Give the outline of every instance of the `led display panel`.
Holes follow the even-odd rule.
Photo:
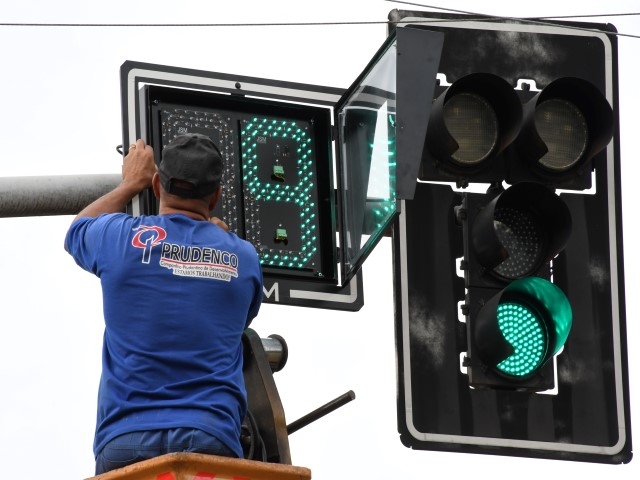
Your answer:
[[[335,243],[332,221],[333,200],[332,173],[329,139],[330,111],[324,108],[255,100],[206,92],[187,91],[170,87],[148,86],[146,92],[149,143],[153,146],[157,163],[161,163],[161,152],[174,138],[182,134],[197,133],[209,136],[220,149],[223,159],[222,197],[210,215],[223,219],[232,231],[253,244],[258,252],[264,271],[279,275],[334,281],[336,274]]]

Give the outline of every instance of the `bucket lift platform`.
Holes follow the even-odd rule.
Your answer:
[[[311,480],[311,471],[303,467],[232,458],[196,453],[187,453],[181,452],[168,454],[137,463],[90,478],[85,480],[234,480]]]

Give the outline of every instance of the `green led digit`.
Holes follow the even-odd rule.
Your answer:
[[[310,268],[310,264],[317,251],[318,225],[317,206],[314,200],[315,184],[314,152],[310,135],[302,122],[264,117],[254,117],[250,121],[242,122],[241,141],[245,195],[250,198],[249,204],[254,205],[257,211],[262,206],[269,209],[273,203],[282,203],[296,206],[299,212],[298,225],[300,232],[300,248],[295,250],[291,249],[291,242],[285,242],[282,233],[287,230],[279,228],[270,233],[272,239],[278,244],[278,248],[266,248],[256,244],[263,265],[301,269]],[[248,225],[248,230],[259,232],[262,226]],[[255,234],[254,242],[258,240],[259,234]]]

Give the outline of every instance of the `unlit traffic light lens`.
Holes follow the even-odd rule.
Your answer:
[[[478,175],[487,175],[492,176],[505,169],[503,160],[497,158],[516,140],[522,124],[523,112],[521,100],[511,84],[502,77],[487,73],[474,73],[457,79],[437,96],[432,104],[428,128],[426,132],[425,146],[429,153],[422,163],[421,179],[426,179],[450,181],[454,180],[461,184]]]
[[[444,122],[449,133],[459,147],[450,157],[462,165],[473,165],[481,162],[489,156],[496,147],[498,136],[498,123],[495,111],[483,97],[470,93],[461,93],[450,98],[444,105]]]
[[[498,240],[502,244],[508,255],[504,261],[494,268],[495,272],[506,279],[516,279],[530,274],[538,268],[541,262],[543,254],[543,233],[535,217],[528,210],[512,208],[496,208],[494,216],[494,226]]]
[[[586,119],[582,113],[574,104],[563,99],[553,98],[539,104],[535,111],[535,123],[538,133],[548,148],[548,152],[538,160],[540,164],[551,171],[562,172],[571,168],[582,159],[587,147],[589,138],[589,132]]]
[[[539,274],[542,267],[556,256],[565,246],[571,231],[571,214],[565,202],[550,189],[542,184],[523,182],[512,186],[494,197],[488,204],[476,209],[477,213],[471,227],[471,243],[475,256],[473,260],[483,266],[482,274],[488,274],[503,284],[527,276]]]

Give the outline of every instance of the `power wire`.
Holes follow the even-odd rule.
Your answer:
[[[535,17],[542,19],[558,19],[577,18],[600,17],[632,16],[636,16],[640,15],[640,11],[639,13],[618,13],[596,14],[587,14],[583,15],[579,14],[560,16],[549,16]],[[407,5],[417,6],[456,13],[461,13],[471,15],[489,16],[490,15],[460,10],[452,9],[445,7],[421,4],[402,0],[383,0],[392,3],[409,4]],[[502,18],[500,17],[492,17],[495,18]]]
[[[343,22],[293,22],[249,23],[129,23],[125,24],[121,23],[5,23],[0,23],[0,26],[11,27],[269,27],[292,26],[321,26],[344,25],[362,25],[385,24],[391,23],[388,21],[347,21]]]
[[[352,25],[386,25],[392,23],[400,24],[405,23],[414,23],[459,22],[460,19],[453,20],[449,19],[435,19],[423,20],[415,19],[410,22],[400,21],[395,22],[385,21],[356,21],[334,22],[275,22],[253,23],[65,23],[1,22],[0,27],[33,27],[56,28],[158,28],[203,28],[246,27],[276,27],[299,26],[329,26]],[[501,16],[495,16],[473,12],[411,2],[396,0],[384,0],[389,2],[434,9],[449,12],[481,17],[480,21],[506,20],[592,32],[640,39],[640,35],[604,31],[597,29],[563,25],[541,21],[545,19],[560,19],[596,17],[635,16],[640,13],[621,13],[594,15],[549,16],[539,17],[535,19]]]

